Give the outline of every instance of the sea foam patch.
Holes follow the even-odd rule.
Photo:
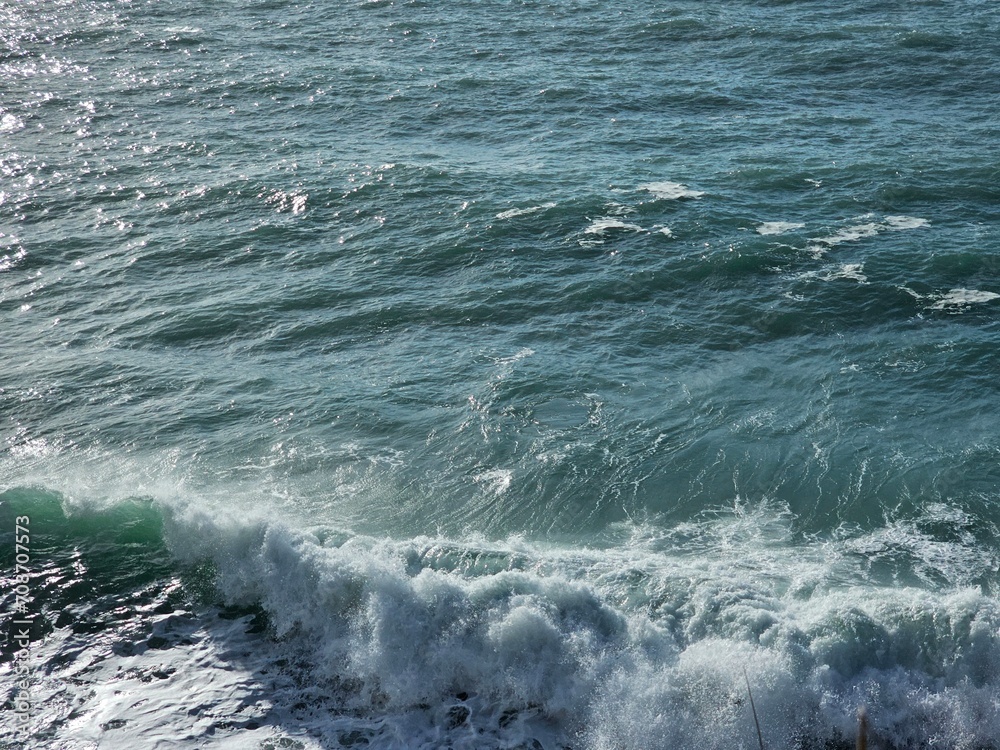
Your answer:
[[[796,276],[796,278],[807,280],[831,281],[840,280],[851,280],[863,284],[868,282],[867,276],[863,273],[864,267],[864,263],[857,263],[853,264],[837,264],[822,270],[804,272]]]
[[[584,231],[585,234],[604,236],[610,231],[624,231],[641,232],[645,231],[641,226],[623,221],[614,217],[602,217],[591,221],[591,223]]]
[[[23,121],[16,116],[10,113],[3,113],[0,117],[0,132],[7,133],[15,132],[24,128],[25,126]]]
[[[763,235],[778,235],[806,227],[804,223],[780,221],[773,221],[771,222],[765,222],[759,225],[756,229],[757,233]]]
[[[849,226],[839,230],[832,235],[813,239],[814,242],[829,246],[835,246],[847,242],[854,242],[864,238],[872,237],[878,234],[886,228],[885,225],[875,222],[868,222],[866,223]]]
[[[828,236],[813,238],[812,241],[829,247],[833,247],[845,243],[855,242],[866,238],[873,237],[885,231],[902,231],[929,227],[931,222],[922,218],[899,215],[885,216],[883,221],[873,220],[847,226]],[[871,214],[861,218],[872,219]]]
[[[639,189],[652,193],[657,200],[675,200],[689,198],[701,198],[706,192],[692,189],[683,184],[669,181],[659,181],[644,184],[639,186]]]
[[[885,216],[885,222],[890,229],[899,230],[915,229],[928,227],[931,225],[929,220],[923,218],[900,215]]]
[[[522,216],[528,215],[553,208],[557,205],[555,202],[547,202],[539,205],[520,208],[514,208],[496,214],[495,219],[505,220]]]
[[[939,310],[960,310],[971,305],[989,302],[1000,298],[1000,294],[994,292],[963,288],[955,288],[940,296],[929,308]]]
[[[603,244],[610,235],[623,232],[642,233],[647,231],[642,226],[611,216],[605,216],[597,219],[593,219],[583,232],[586,237],[580,239],[579,244],[583,246],[595,246]]]

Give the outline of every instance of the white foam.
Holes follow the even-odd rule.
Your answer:
[[[789,508],[737,501],[676,526],[621,523],[584,546],[561,547],[519,539],[373,538],[315,520],[311,527],[275,522],[275,509],[224,512],[195,502],[165,504],[167,539],[181,561],[212,561],[221,591],[229,601],[264,605],[280,641],[249,637],[244,621],[156,617],[152,633],[173,639],[169,648],[120,649],[143,630],[134,624],[78,638],[62,627],[45,640],[38,729],[52,737],[52,747],[258,747],[279,737],[294,737],[309,749],[343,732],[380,748],[472,748],[571,744],[589,750],[610,747],[756,747],[744,680],[745,669],[769,747],[813,746],[852,738],[858,704],[867,705],[873,730],[888,746],[987,746],[1000,732],[1000,604],[972,584],[985,574],[995,576],[998,556],[970,536],[977,520],[959,506],[940,503],[868,531],[845,528],[822,539],[804,539]],[[883,582],[880,569],[888,565],[899,575]]]
[[[585,234],[589,234],[603,236],[610,230],[641,232],[646,231],[640,226],[635,224],[631,224],[614,217],[602,217],[598,219],[592,220],[590,225],[584,231]]]
[[[805,224],[801,223],[780,221],[774,221],[772,222],[764,222],[756,228],[757,233],[764,235],[778,235],[798,229],[804,228]]]
[[[857,264],[843,264],[832,272],[827,278],[827,280],[838,279],[843,279],[854,280],[863,283],[867,283],[867,277],[863,272],[864,264],[859,263]]]
[[[66,634],[58,650],[78,657],[72,661],[60,658],[61,667],[49,673],[33,695],[43,707],[42,725],[67,713],[59,737],[83,743],[59,747],[142,747],[179,748],[199,746],[236,750],[268,741],[280,743],[284,733],[265,720],[272,707],[271,696],[262,695],[253,673],[254,659],[240,663],[233,650],[247,652],[256,645],[245,633],[249,617],[230,621],[184,613],[154,617],[151,634],[180,642],[168,648],[139,647],[122,653],[122,643],[106,636],[81,638]],[[87,691],[68,697],[72,705],[67,706],[66,685]],[[319,748],[312,743],[298,747]],[[247,732],[247,725],[258,728]]]
[[[798,275],[797,278],[804,279],[811,279],[823,281],[848,280],[852,280],[861,283],[867,283],[867,276],[863,273],[864,263],[857,263],[855,264],[840,264],[817,271],[809,271]]]
[[[495,218],[505,220],[531,214],[552,208],[558,205],[554,202],[548,202],[539,205],[522,208],[517,208],[511,209],[498,213]]]
[[[874,682],[884,687],[866,698],[879,732],[913,731],[904,719],[912,700],[946,700],[961,712],[990,706],[965,680],[981,671],[981,660],[1000,663],[1000,611],[992,600],[973,589],[941,594],[900,585],[885,590],[865,582],[869,561],[887,548],[908,550],[917,571],[925,568],[958,585],[996,562],[975,545],[935,542],[911,523],[896,523],[883,533],[803,546],[791,533],[789,514],[760,508],[670,530],[634,527],[624,543],[607,549],[544,549],[520,542],[489,545],[430,539],[391,542],[356,538],[336,548],[318,546],[314,539],[271,527],[217,553],[223,568],[250,566],[243,575],[225,577],[231,595],[260,597],[275,616],[279,633],[300,630],[325,649],[323,662],[381,690],[390,706],[435,705],[458,688],[507,705],[539,705],[549,720],[570,728],[577,716],[591,737],[584,747],[599,747],[612,739],[627,746],[651,746],[663,741],[656,733],[709,746],[752,741],[752,722],[741,702],[743,667],[754,677],[757,705],[771,731],[787,737],[804,726],[830,735],[850,726],[859,686]],[[1000,724],[994,708],[985,723],[973,728],[959,721],[927,728],[951,737],[994,731]],[[943,663],[924,655],[949,646],[956,637],[969,652]],[[955,631],[960,623],[977,621],[974,635]],[[925,683],[922,670],[932,670],[935,679]],[[522,570],[506,569],[520,557]],[[946,515],[935,514],[937,523],[950,523]],[[366,693],[357,706],[371,705]]]
[[[0,119],[0,132],[14,132],[24,128],[25,126],[23,121],[16,116],[10,113],[4,113]]]
[[[494,469],[474,475],[473,480],[484,488],[488,494],[497,497],[503,494],[510,488],[513,478],[513,472],[508,469]]]
[[[885,216],[885,221],[889,228],[895,230],[905,230],[929,227],[931,223],[927,220],[922,218],[899,215]]]
[[[652,193],[657,200],[675,200],[687,198],[699,198],[705,194],[704,191],[693,190],[682,184],[668,181],[647,183],[639,186],[639,190],[644,190]]]
[[[988,302],[1000,298],[1000,294],[993,292],[962,288],[955,288],[940,296],[935,303],[930,306],[931,309],[943,310],[950,309],[960,309],[970,305]]]
[[[847,242],[853,242],[875,236],[885,231],[901,231],[929,227],[931,222],[922,218],[899,215],[884,216],[884,221],[868,221],[843,228],[832,235],[813,239],[812,241],[831,247]],[[862,218],[873,218],[869,215]]]
[[[12,445],[8,448],[12,457],[22,460],[35,459],[43,458],[52,455],[58,451],[57,447],[44,438],[36,438],[34,439],[28,439]],[[26,306],[22,306],[22,311],[30,309],[30,305]]]
[[[830,246],[835,246],[847,242],[854,242],[861,239],[874,236],[885,229],[885,225],[873,222],[849,226],[842,229],[830,236],[815,238],[811,241]]]
[[[535,350],[529,347],[520,347],[517,351],[510,355],[506,356],[498,357],[493,360],[496,364],[507,365],[515,363],[533,356],[537,353]]]

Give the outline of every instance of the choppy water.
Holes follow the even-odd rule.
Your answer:
[[[757,748],[748,681],[767,748],[852,747],[860,705],[881,748],[1000,748],[1000,11],[989,2],[499,2],[243,2],[27,0],[0,4],[0,534],[4,540],[3,748]],[[16,578],[15,525],[29,517],[30,582]],[[18,617],[31,619],[30,661],[17,656]]]

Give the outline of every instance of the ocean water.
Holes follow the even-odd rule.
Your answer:
[[[1000,8],[985,1],[639,0],[317,0],[22,0],[0,3],[0,501],[2,635],[0,748],[590,749],[758,748],[778,749],[851,748],[863,706],[873,748],[1000,749]]]

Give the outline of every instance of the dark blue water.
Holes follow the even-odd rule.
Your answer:
[[[747,681],[768,748],[852,747],[862,705],[879,746],[986,748],[1000,745],[1000,547],[1000,124],[1000,12],[989,2],[826,3],[390,2],[34,2],[0,5],[0,532],[14,550],[16,518],[31,518],[32,672],[21,685],[12,637],[3,652],[5,711],[29,700],[31,718],[0,735],[4,747],[595,748],[758,747]],[[5,633],[16,632],[18,581],[13,552],[3,572]]]

